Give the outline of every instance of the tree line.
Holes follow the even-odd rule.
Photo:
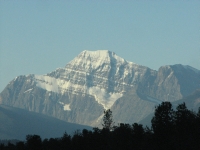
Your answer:
[[[187,109],[185,103],[179,104],[175,110],[173,108],[171,102],[162,102],[161,104],[155,107],[155,112],[153,117],[151,121],[151,127],[145,127],[141,124],[136,123],[132,124],[133,125],[121,123],[114,127],[114,122],[112,118],[112,111],[108,110],[104,111],[103,124],[102,123],[103,129],[93,128],[93,130],[89,130],[83,129],[82,131],[76,130],[72,136],[66,133],[65,132],[61,138],[55,138],[45,139],[43,141],[39,135],[26,135],[26,141],[21,141],[15,144],[8,143],[8,145],[1,144],[0,147],[1,150],[68,150],[88,149],[101,150],[113,150],[111,149],[120,150],[124,149],[149,150],[171,149],[178,150],[184,150],[189,149],[196,150],[200,149],[200,109],[196,112]]]

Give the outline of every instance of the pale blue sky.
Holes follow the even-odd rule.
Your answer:
[[[200,0],[194,0],[129,0],[50,0],[0,0],[0,91],[14,78],[19,75],[36,74],[45,74],[50,72],[59,67],[63,67],[83,50],[93,50],[106,49],[114,52],[125,59],[156,70],[161,66],[165,65],[182,64],[192,66],[200,70]]]

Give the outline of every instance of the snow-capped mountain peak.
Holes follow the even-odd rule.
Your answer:
[[[107,50],[103,50],[91,51],[86,50],[82,52],[70,62],[66,66],[64,69],[60,68],[45,76],[36,75],[35,79],[37,87],[50,91],[63,94],[68,92],[73,94],[78,93],[87,94],[93,96],[98,103],[102,105],[106,109],[111,108],[115,101],[119,98],[123,96],[123,92],[130,88],[134,86],[134,83],[139,82],[140,78],[145,72],[146,68],[127,61],[124,59],[118,56],[113,52]]]
[[[90,57],[92,59],[99,58],[97,59],[102,59],[102,60],[110,58],[110,59],[114,58],[119,61],[125,61],[124,59],[118,56],[113,52],[106,50],[99,50],[93,51],[85,50],[79,54],[79,56]]]
[[[88,70],[92,69],[96,69],[100,66],[104,66],[105,64],[109,65],[114,63],[121,64],[127,63],[128,62],[124,59],[118,56],[113,52],[107,50],[103,50],[91,51],[85,50],[82,52],[70,62],[67,64],[66,68],[70,66],[79,66],[79,68],[82,67],[87,70],[88,68]]]

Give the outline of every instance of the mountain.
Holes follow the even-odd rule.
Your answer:
[[[35,134],[40,135],[43,139],[46,138],[52,138],[62,137],[65,131],[69,134],[73,134],[76,130],[89,129],[91,130],[92,128],[88,126],[85,126],[66,122],[52,117],[37,113],[28,111],[23,109],[15,108],[2,105],[0,107],[0,123],[1,121],[0,128],[0,139],[12,139],[25,140],[27,134]]]
[[[0,103],[5,105],[24,109],[30,111],[41,113],[47,115],[69,122],[92,126],[101,126],[103,113],[104,109],[111,109],[113,112],[113,117],[116,123],[124,122],[125,123],[131,123],[138,122],[144,118],[153,111],[155,106],[163,101],[175,101],[188,95],[200,87],[200,71],[189,66],[179,65],[169,65],[160,67],[158,71],[125,60],[114,53],[106,50],[99,50],[97,51],[83,51],[63,68],[59,68],[45,75],[34,75],[36,74],[18,76],[10,82],[0,94]]]
[[[176,109],[176,107],[180,104],[185,103],[187,108],[188,109],[193,111],[198,112],[198,111],[200,107],[200,89],[195,90],[194,92],[187,96],[179,100],[172,102],[173,108],[175,111]],[[148,116],[143,119],[139,121],[139,123],[145,125],[143,126],[147,126],[151,127],[151,119],[153,118],[154,114],[155,113],[150,113]]]
[[[184,97],[184,98],[174,102],[173,104],[176,106],[179,104],[183,103],[184,101],[188,109],[193,110],[196,112],[197,112],[200,106],[200,89],[198,89],[196,90],[191,94],[188,96]]]

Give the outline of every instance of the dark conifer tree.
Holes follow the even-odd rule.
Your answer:
[[[26,138],[26,145],[28,149],[34,150],[38,150],[42,149],[42,141],[40,136],[38,135],[27,135]]]
[[[67,149],[71,149],[71,136],[69,135],[65,132],[61,138],[61,148],[62,150]]]
[[[170,148],[172,136],[174,133],[174,112],[172,106],[173,105],[169,102],[163,102],[158,106],[156,107],[155,111],[154,116],[151,121],[152,125],[152,128],[154,133],[155,141],[158,143],[155,145],[159,146],[156,148],[160,149],[165,148]]]
[[[113,119],[112,112],[109,108],[108,110],[105,110],[104,113],[103,120],[103,124],[102,125],[104,129],[108,129],[109,131],[113,129],[114,124]]]
[[[184,102],[183,104],[179,104],[176,109],[178,110],[176,111],[175,112],[175,125],[176,129],[174,134],[175,134],[177,142],[178,143],[177,146],[178,149],[195,149],[196,144],[197,146],[198,134],[197,134],[199,131],[199,126],[197,122],[198,118],[198,114],[190,110],[188,110]]]
[[[133,130],[132,128],[133,135],[134,147],[136,149],[142,149],[143,144],[144,146],[143,140],[144,142],[144,134],[145,132],[143,126],[140,124],[134,123],[132,126]]]

